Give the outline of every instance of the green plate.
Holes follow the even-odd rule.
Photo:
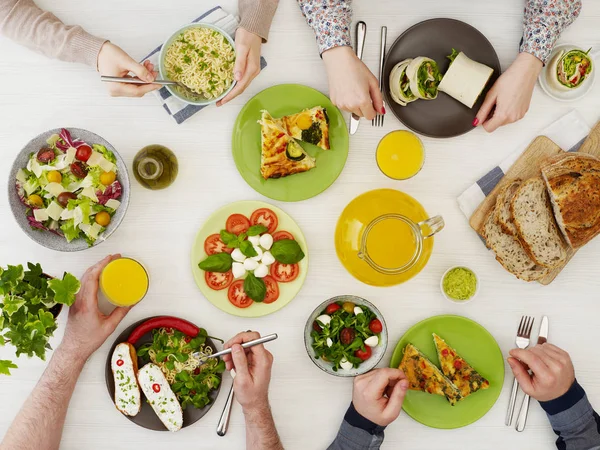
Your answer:
[[[418,391],[409,391],[404,401],[403,408],[407,414],[420,423],[434,428],[449,429],[462,427],[470,424],[481,418],[492,408],[501,392],[504,380],[504,361],[502,353],[495,339],[487,330],[477,323],[464,317],[451,315],[440,315],[423,320],[409,329],[399,341],[392,356],[390,367],[399,367],[406,344],[411,343],[419,349],[435,364],[440,367],[432,334],[437,333],[483,376],[490,381],[490,387],[486,390],[480,390],[452,406],[448,402],[445,397]]]
[[[230,314],[243,317],[258,317],[267,315],[279,310],[289,303],[299,292],[307,275],[308,267],[308,247],[304,236],[300,228],[290,216],[279,208],[264,202],[256,201],[239,201],[225,206],[218,210],[210,216],[198,232],[191,253],[191,263],[192,271],[195,281],[203,295],[216,307]],[[249,218],[253,212],[260,208],[269,208],[278,216],[278,226],[276,231],[283,230],[290,232],[298,242],[305,255],[304,259],[299,262],[300,273],[294,281],[287,283],[278,283],[280,294],[279,299],[270,304],[259,303],[255,302],[247,308],[238,308],[229,302],[227,293],[228,289],[217,291],[210,288],[205,282],[205,272],[198,267],[198,263],[207,256],[204,250],[204,242],[207,237],[224,229],[227,218],[232,214],[237,213],[242,214]]]
[[[233,157],[238,170],[244,179],[251,187],[264,196],[281,201],[299,201],[311,198],[326,190],[339,176],[346,162],[349,147],[347,125],[339,109],[335,107],[327,97],[318,91],[303,85],[291,84],[282,84],[265,89],[250,100],[241,110],[234,125],[232,143]],[[330,150],[325,151],[318,147],[302,142],[303,148],[312,156],[316,158],[316,167],[308,171],[277,179],[264,180],[260,172],[261,150],[261,138],[260,125],[256,122],[260,119],[262,110],[266,110],[276,118],[296,113],[315,106],[321,106],[326,108],[330,123]]]

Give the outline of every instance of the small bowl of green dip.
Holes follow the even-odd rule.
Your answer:
[[[454,303],[467,303],[475,298],[479,290],[479,281],[475,272],[468,268],[463,266],[456,266],[448,269],[444,274],[440,283],[441,291],[445,298]]]

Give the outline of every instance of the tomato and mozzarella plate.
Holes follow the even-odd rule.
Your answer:
[[[137,361],[136,362],[135,350],[131,344],[125,343],[121,343],[116,346],[112,356],[111,365],[115,386],[114,399],[115,405],[119,411],[128,416],[134,416],[138,414],[141,408],[140,392],[136,377]]]
[[[168,430],[174,432],[180,430],[183,424],[183,414],[181,406],[172,390],[161,369],[156,365],[152,363],[148,363],[139,370],[138,375],[138,381],[142,390],[156,414]]]

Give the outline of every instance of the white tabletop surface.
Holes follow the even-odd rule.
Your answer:
[[[524,283],[507,274],[482,245],[457,206],[456,197],[491,167],[558,117],[576,107],[591,127],[599,119],[600,85],[578,104],[555,103],[536,86],[529,112],[523,120],[489,135],[481,129],[450,140],[424,139],[428,161],[419,176],[407,182],[393,182],[380,173],[374,161],[374,149],[384,133],[404,127],[389,113],[381,130],[363,121],[357,134],[351,138],[349,159],[341,176],[324,194],[300,203],[272,202],[293,216],[306,234],[312,259],[306,283],[297,298],[277,314],[258,319],[245,319],[224,314],[203,298],[192,279],[188,258],[196,230],[215,209],[240,199],[264,199],[245,183],[235,168],[230,149],[232,127],[239,110],[253,94],[278,83],[301,83],[328,93],[327,79],[311,33],[294,0],[281,0],[268,43],[262,49],[269,66],[244,93],[225,108],[205,110],[183,125],[176,125],[150,95],[142,99],[110,98],[95,72],[86,67],[49,60],[0,38],[0,186],[5,189],[12,159],[27,141],[44,130],[66,126],[88,128],[114,144],[129,166],[140,147],[155,143],[168,145],[180,159],[180,173],[173,187],[159,192],[147,191],[132,179],[132,199],[125,221],[106,244],[75,254],[53,252],[34,243],[15,225],[5,194],[0,195],[0,265],[39,261],[50,275],[67,270],[77,275],[107,254],[118,252],[138,258],[149,268],[152,283],[147,298],[129,313],[116,332],[140,319],[157,314],[179,315],[207,328],[212,334],[226,338],[250,327],[263,333],[279,332],[280,339],[267,345],[275,357],[270,395],[275,420],[284,445],[290,449],[324,449],[334,437],[351,397],[351,380],[334,378],[318,370],[306,355],[302,337],[306,316],[325,299],[345,292],[361,296],[376,304],[386,319],[390,335],[388,352],[381,365],[387,365],[396,342],[411,325],[429,316],[446,313],[463,315],[479,322],[493,334],[505,355],[512,346],[520,315],[549,316],[551,341],[571,352],[578,378],[594,404],[600,408],[600,364],[591,343],[598,341],[600,238],[583,248],[550,287]],[[393,288],[376,288],[361,283],[346,272],[336,257],[333,238],[337,218],[347,203],[362,192],[379,188],[397,188],[417,198],[431,214],[443,214],[447,227],[438,235],[429,264],[415,280]],[[201,421],[177,433],[153,432],[136,426],[116,412],[104,384],[104,365],[113,336],[86,364],[70,404],[61,449],[202,448],[244,448],[244,424],[240,406],[235,404],[228,436],[219,438],[214,431],[230,384],[228,375],[214,407]],[[516,54],[522,30],[523,1],[422,0],[418,2],[380,0],[355,2],[355,17],[369,24],[364,59],[372,71],[377,69],[380,25],[387,25],[389,44],[410,25],[431,17],[455,17],[475,26],[491,40],[505,70]],[[103,0],[42,0],[38,2],[68,23],[79,23],[92,33],[108,38],[139,59],[177,28],[217,3],[193,0],[163,2]],[[427,428],[404,414],[386,430],[384,448],[429,449],[553,448],[555,437],[541,408],[533,401],[526,431],[521,434],[503,425],[512,378],[508,366],[504,389],[496,405],[478,422],[462,429],[445,431]],[[0,436],[4,432],[46,366],[38,359],[20,358],[13,376],[0,379]],[[463,263],[476,269],[483,284],[477,300],[467,305],[451,305],[439,292],[439,278],[449,266]],[[579,18],[564,34],[560,41],[598,47],[600,3],[587,0]],[[236,12],[236,0],[222,1],[224,8]],[[0,349],[0,358],[13,356],[7,349]],[[55,341],[63,334],[59,327]]]

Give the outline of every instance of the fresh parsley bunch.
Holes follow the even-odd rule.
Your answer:
[[[5,268],[0,267],[0,347],[10,343],[15,349],[17,357],[23,353],[31,357],[35,355],[44,361],[46,350],[51,348],[48,342],[57,327],[55,317],[51,309],[58,304],[71,306],[74,302],[76,295],[80,288],[80,283],[74,275],[65,272],[62,279],[52,278],[44,274],[41,265],[28,263],[28,270],[24,270],[22,265],[14,266],[9,265]],[[10,369],[18,368],[11,360],[0,360],[0,374],[10,375]]]

